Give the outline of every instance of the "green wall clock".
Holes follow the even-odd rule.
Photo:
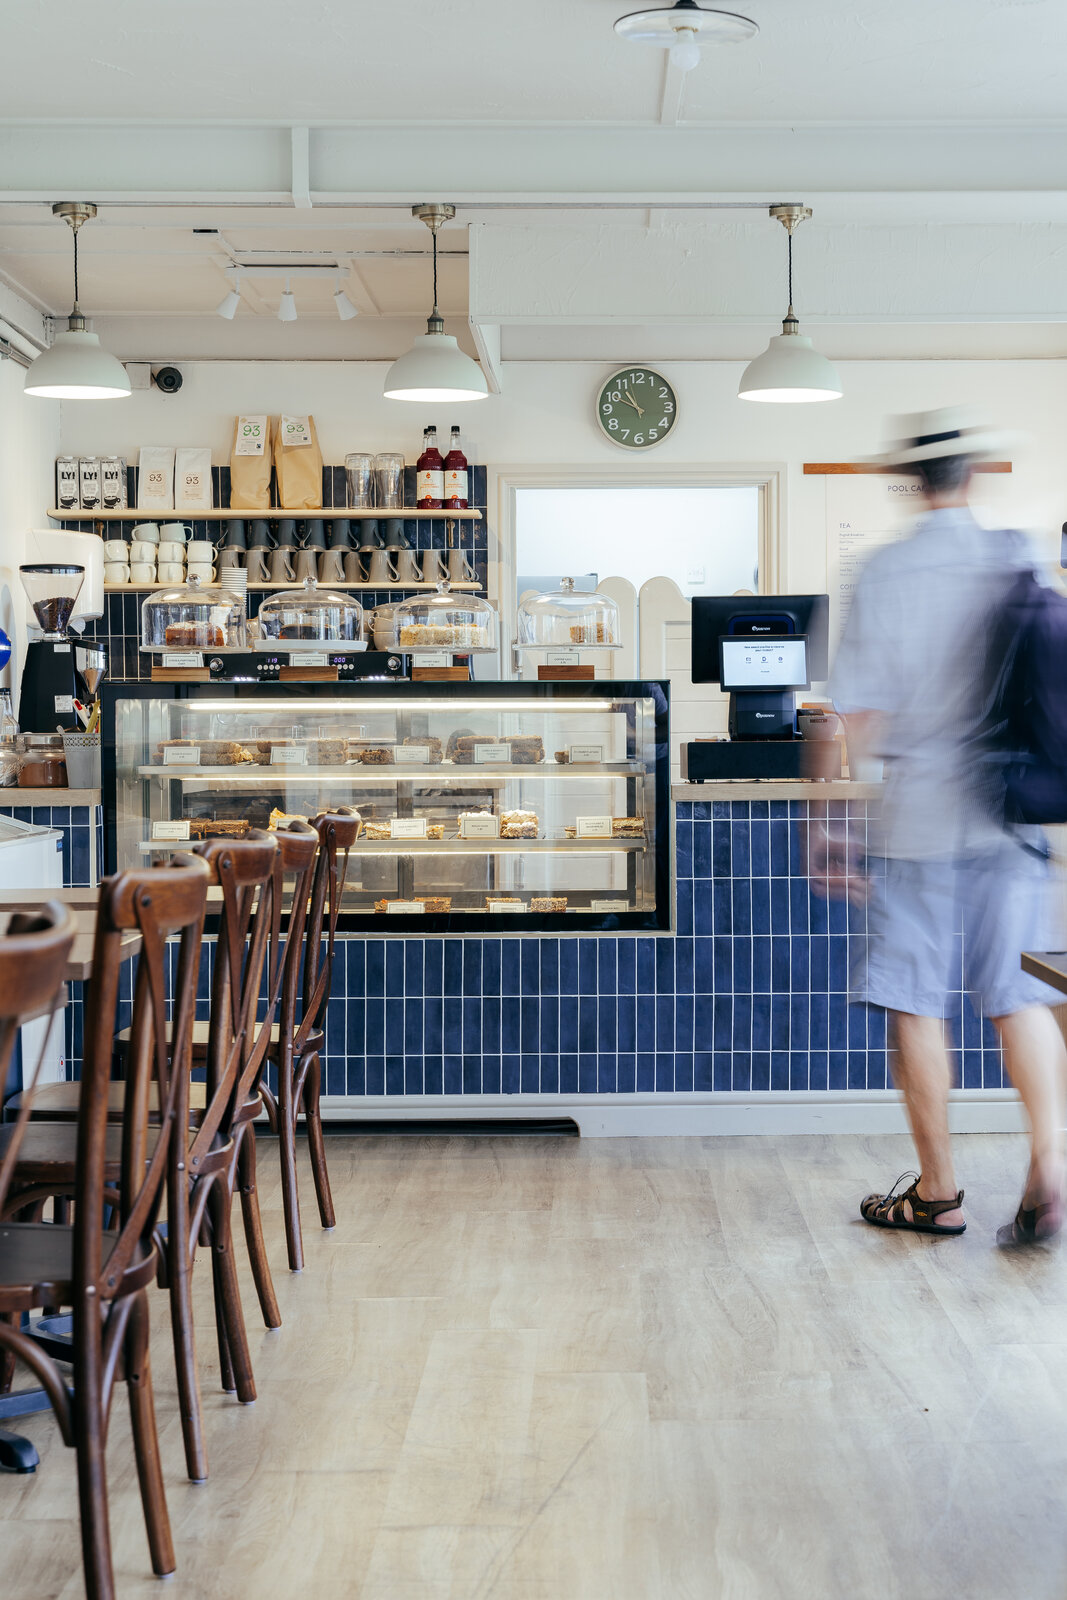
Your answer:
[[[623,449],[644,450],[662,442],[672,430],[677,419],[677,400],[671,384],[656,370],[633,364],[618,370],[600,387],[596,402],[597,421],[605,436]]]

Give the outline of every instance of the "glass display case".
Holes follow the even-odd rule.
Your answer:
[[[216,649],[243,649],[247,647],[247,597],[224,587],[203,587],[195,575],[184,584],[151,592],[141,606],[141,648],[147,652]]]
[[[622,642],[618,604],[607,595],[597,592],[575,591],[573,578],[563,578],[559,590],[534,593],[523,597],[518,608],[518,644],[536,649],[579,648],[615,648]]]
[[[310,647],[326,642],[342,647],[355,645],[364,650],[367,644],[363,637],[363,612],[359,601],[352,595],[320,588],[315,578],[307,578],[302,588],[284,591],[267,596],[259,607],[257,647],[276,650],[281,642],[290,650]]]
[[[363,825],[345,882],[342,927],[370,933],[628,929],[656,931],[670,926],[668,688],[664,682],[527,683],[199,684],[105,684],[103,744],[108,871],[161,859],[190,840],[216,835],[233,836],[344,805],[358,809]]]
[[[393,613],[394,648],[412,651],[443,649],[462,654],[494,651],[497,644],[497,612],[489,602],[469,593],[452,591],[447,581],[441,581],[434,592],[416,594],[395,606]]]

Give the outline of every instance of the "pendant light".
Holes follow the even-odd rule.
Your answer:
[[[437,234],[440,227],[455,216],[455,206],[447,204],[420,204],[412,207],[412,214],[430,229],[433,239],[434,300],[425,335],[416,336],[412,350],[392,364],[386,376],[384,397],[426,403],[471,401],[486,398],[488,392],[486,380],[478,364],[459,349],[456,338],[446,334],[438,306],[437,261]]]
[[[53,344],[33,361],[25,373],[24,392],[34,396],[63,399],[105,399],[125,397],[131,393],[130,379],[121,363],[102,348],[97,334],[88,331],[79,307],[78,234],[84,222],[96,217],[97,207],[90,202],[67,202],[53,203],[53,215],[63,218],[72,229],[74,245],[74,303],[65,329],[56,333]]]
[[[649,44],[669,49],[671,66],[686,73],[699,65],[701,47],[743,43],[755,36],[760,30],[754,21],[742,15],[700,6],[693,0],[678,0],[674,5],[637,11],[619,18],[613,26],[619,36],[634,42]]]
[[[336,291],[332,298],[340,320],[345,321],[350,320],[358,316],[358,309],[348,297],[344,290],[342,276],[338,274]]]
[[[788,309],[781,334],[771,338],[767,350],[746,367],[739,385],[739,397],[746,400],[776,403],[803,403],[839,399],[843,392],[839,375],[833,364],[815,350],[811,339],[800,334],[798,321],[793,310],[792,249],[793,232],[800,222],[813,215],[810,208],[794,204],[770,206],[770,215],[782,223],[788,234]]]

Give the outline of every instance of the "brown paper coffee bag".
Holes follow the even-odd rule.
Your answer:
[[[264,511],[270,509],[270,486],[272,462],[270,417],[264,415],[237,416],[235,420],[230,460],[230,504],[231,509]]]
[[[279,506],[286,509],[319,509],[322,505],[322,456],[313,417],[282,414],[274,436],[274,459],[277,477]]]

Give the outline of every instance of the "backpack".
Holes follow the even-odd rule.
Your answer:
[[[1061,824],[1067,820],[1067,597],[1040,582],[1033,570],[1018,572],[992,616],[992,632],[982,741],[983,763],[990,789],[990,800],[1007,824]]]

